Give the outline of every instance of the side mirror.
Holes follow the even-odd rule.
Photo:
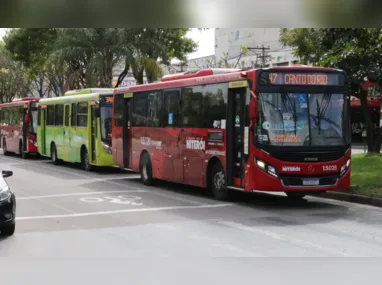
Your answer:
[[[96,118],[99,118],[100,116],[100,108],[96,108],[95,110],[95,114],[94,112]]]
[[[5,178],[9,177],[13,175],[13,171],[7,170],[3,170],[2,172],[2,176]]]

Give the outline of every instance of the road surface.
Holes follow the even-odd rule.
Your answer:
[[[92,173],[87,173],[72,165],[54,166],[49,160],[38,158],[23,160],[17,157],[0,155],[0,168],[14,170],[14,176],[6,179],[17,196],[17,221],[16,232],[13,237],[0,240],[0,257],[37,257],[41,258],[138,257],[377,257],[382,257],[382,210],[378,208],[311,197],[307,197],[307,202],[291,203],[284,194],[278,195],[237,193],[232,201],[225,203],[213,200],[200,189],[165,183],[161,183],[156,187],[147,187],[141,184],[136,174],[113,169],[102,170]]]

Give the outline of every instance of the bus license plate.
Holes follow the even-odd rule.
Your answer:
[[[319,184],[319,179],[303,179],[303,185],[306,186],[318,186]]]

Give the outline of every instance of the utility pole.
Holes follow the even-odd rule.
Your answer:
[[[261,47],[249,47],[248,50],[261,50],[261,55],[257,54],[257,60],[260,59],[261,59],[261,67],[265,67],[266,64],[268,59],[270,59],[270,55],[265,52],[268,50],[270,50],[270,46],[269,45],[266,49],[263,44]]]

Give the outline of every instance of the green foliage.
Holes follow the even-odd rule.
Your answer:
[[[372,81],[382,83],[382,55],[380,51],[382,46],[382,33],[380,28],[331,28],[309,29],[297,28],[295,29],[281,29],[280,40],[284,46],[289,46],[293,48],[295,56],[299,57],[304,64],[310,63],[317,66],[321,66],[337,68],[344,70],[350,79],[350,87],[352,91],[357,92],[359,88],[360,83],[364,81],[365,77]]]
[[[0,44],[0,103],[8,102],[17,97],[23,97],[27,96],[29,92],[30,82],[27,77],[25,71],[22,67],[21,64],[13,60],[11,55],[5,48],[3,44]]]

